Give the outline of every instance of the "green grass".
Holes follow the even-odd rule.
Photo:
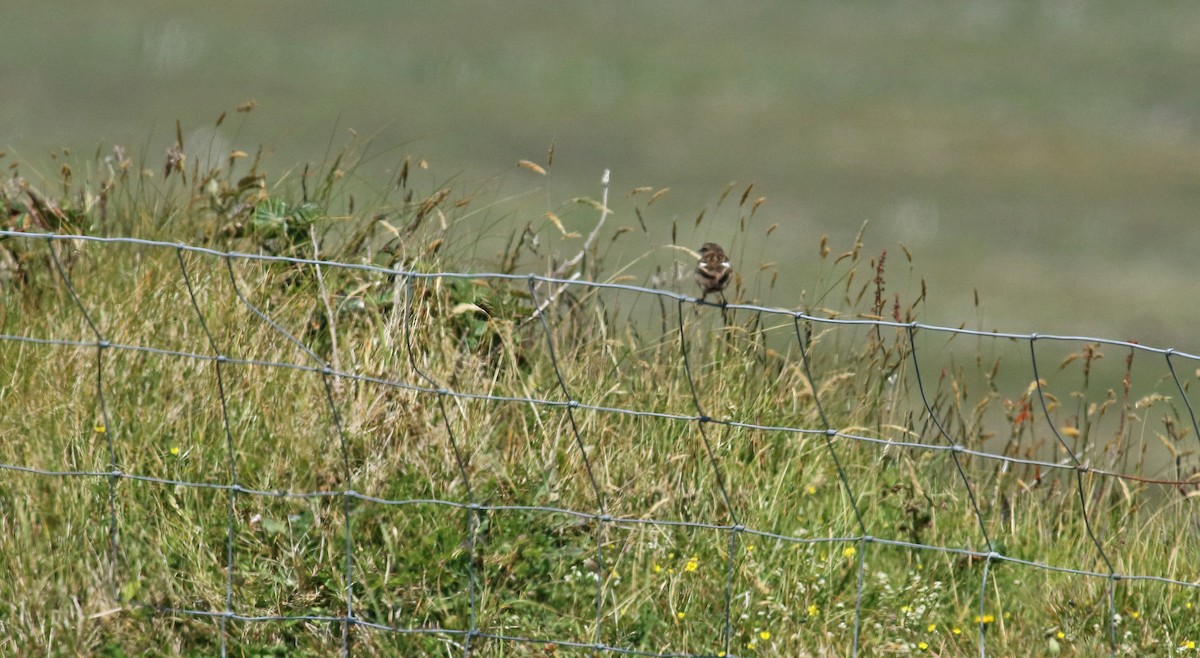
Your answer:
[[[3,334],[61,341],[94,341],[88,318],[108,342],[198,355],[225,354],[232,362],[133,350],[96,348],[0,340],[0,463],[48,471],[121,472],[165,481],[0,471],[0,645],[4,652],[58,655],[213,655],[225,640],[231,656],[337,655],[343,642],[337,621],[228,621],[160,609],[223,612],[228,583],[238,615],[339,617],[345,611],[346,528],[351,536],[350,577],[357,619],[418,634],[353,628],[352,655],[389,656],[458,653],[469,629],[537,642],[470,638],[477,655],[586,654],[556,641],[606,645],[653,653],[720,653],[729,592],[732,653],[767,656],[847,656],[860,605],[859,654],[978,655],[981,621],[988,655],[1108,653],[1109,579],[858,538],[985,552],[984,529],[1001,555],[1059,568],[1108,572],[1080,506],[1116,572],[1197,581],[1192,486],[1177,488],[960,455],[978,514],[949,452],[823,436],[524,402],[572,398],[586,405],[695,416],[698,406],[713,419],[823,430],[823,417],[848,436],[946,446],[921,402],[907,330],[804,321],[797,332],[791,317],[660,301],[632,291],[575,286],[554,297],[542,322],[530,317],[555,287],[473,276],[400,278],[354,269],[235,259],[160,247],[57,241],[64,281],[44,241],[4,237]],[[355,153],[343,153],[321,170],[268,181],[245,158],[153,178],[120,163],[72,162],[79,173],[31,195],[14,182],[4,188],[5,227],[147,237],[235,251],[321,257],[417,272],[549,272],[581,248],[542,213],[487,188],[429,183],[418,163],[391,189],[357,187]],[[1035,344],[1049,415],[1042,414],[1026,343],[918,330],[915,343],[926,397],[953,441],[975,450],[1045,460],[1062,460],[1051,426],[1097,469],[1183,480],[1194,468],[1192,424],[1162,357],[1076,342]],[[899,250],[876,256],[859,242],[821,255],[821,279],[804,308],[819,317],[920,319],[926,300],[902,282]],[[1176,655],[1200,636],[1197,589],[1141,579],[1112,582],[1118,655]],[[583,278],[691,291],[687,257],[679,279],[663,266],[638,278],[610,251],[612,240],[645,240],[645,230],[609,226],[579,269]],[[751,301],[785,282],[742,252],[730,300]],[[712,206],[740,224],[739,244],[770,231],[755,216],[754,196],[738,187]],[[545,199],[558,217],[595,221],[592,190]],[[614,191],[612,204],[653,217],[652,191]],[[270,493],[347,490],[400,505],[335,495],[283,496]],[[308,350],[351,377],[324,378]],[[423,392],[413,386],[520,400],[500,401]],[[244,493],[175,483],[231,484],[231,466]],[[1197,376],[1195,366],[1175,357],[1186,388]],[[255,316],[250,304],[266,313],[287,335]],[[115,518],[118,541],[113,560],[109,521]],[[596,582],[604,583],[597,631]],[[508,509],[465,510],[468,501]],[[732,524],[786,538],[729,530]],[[225,566],[232,539],[232,581]]]

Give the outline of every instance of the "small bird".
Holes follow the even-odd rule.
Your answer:
[[[702,291],[701,301],[704,301],[708,294],[716,292],[721,292],[726,288],[732,277],[733,270],[726,254],[722,247],[715,243],[709,242],[702,245],[699,251],[700,256],[695,273],[695,279]]]

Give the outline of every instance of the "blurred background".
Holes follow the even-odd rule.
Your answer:
[[[1189,3],[1132,4],[1107,0],[733,3],[703,0],[644,3],[295,2],[280,0],[195,3],[10,2],[0,40],[0,148],[23,163],[22,175],[56,174],[52,153],[94,154],[120,143],[158,172],[179,120],[189,143],[215,144],[215,152],[264,146],[270,177],[321,159],[356,135],[374,154],[356,174],[386,184],[405,155],[426,159],[440,180],[503,181],[519,190],[540,189],[519,216],[495,218],[521,225],[575,196],[599,197],[599,175],[611,168],[614,200],[640,185],[671,189],[646,216],[652,244],[626,245],[631,257],[670,242],[673,221],[683,245],[736,241],[744,273],[775,261],[781,276],[757,301],[790,307],[815,300],[820,237],[827,234],[836,250],[845,250],[866,220],[865,252],[888,251],[889,285],[910,302],[922,276],[929,287],[921,321],[1009,331],[1099,335],[1200,352],[1194,330],[1200,287],[1193,282],[1200,221],[1200,5]],[[743,238],[733,203],[715,204],[731,180],[767,199]],[[519,158],[544,164],[552,143],[555,163],[545,179],[514,166]],[[614,203],[613,227],[637,224],[629,203]],[[232,110],[251,99],[259,106],[247,115]],[[580,214],[569,228],[586,232],[589,222]],[[911,274],[899,245],[913,254]]]

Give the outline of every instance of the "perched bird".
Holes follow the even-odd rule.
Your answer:
[[[709,242],[702,245],[699,251],[700,256],[695,273],[695,279],[702,291],[701,302],[711,293],[724,291],[731,279],[733,271],[727,256],[722,247],[715,243]]]

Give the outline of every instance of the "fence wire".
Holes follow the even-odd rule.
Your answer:
[[[1119,573],[1092,524],[1083,477],[1089,474],[1144,484],[1195,486],[1196,480],[1159,479],[1093,466],[1079,457],[1054,424],[1039,370],[1038,343],[1082,342],[1123,348],[1163,358],[1174,387],[1185,404],[1192,431],[1200,438],[1196,415],[1174,363],[1180,359],[1200,364],[1199,355],[1132,342],[1082,336],[994,332],[879,319],[822,317],[799,311],[748,304],[719,304],[723,308],[791,319],[802,370],[813,388],[813,402],[821,427],[774,425],[712,415],[701,403],[684,326],[685,306],[719,306],[684,294],[633,285],[504,273],[406,271],[352,263],[217,250],[184,244],[138,239],[0,231],[0,237],[41,242],[94,340],[74,340],[0,334],[0,341],[95,350],[95,407],[107,448],[109,470],[53,470],[0,462],[0,470],[50,478],[91,478],[107,481],[109,583],[116,601],[157,615],[215,619],[219,623],[221,655],[229,653],[229,622],[320,622],[341,626],[341,656],[353,656],[356,629],[411,635],[435,634],[459,640],[463,656],[472,655],[483,640],[587,650],[604,654],[689,657],[709,654],[657,653],[603,642],[605,577],[596,578],[594,633],[591,643],[493,632],[479,626],[478,530],[489,512],[514,511],[567,516],[594,523],[597,574],[605,574],[605,538],[608,528],[658,526],[716,531],[727,535],[721,656],[738,656],[733,640],[733,585],[737,547],[748,536],[795,544],[851,543],[857,550],[851,656],[860,653],[865,564],[873,546],[939,553],[983,561],[978,600],[979,656],[987,656],[985,612],[989,571],[1000,563],[1106,581],[1107,643],[1113,656],[1117,646],[1115,587],[1120,581],[1146,581],[1200,591],[1200,584],[1153,574]],[[546,308],[538,285],[627,291],[677,305],[679,353],[695,413],[687,414],[585,403],[573,396],[556,349],[555,336],[545,313],[537,313],[561,397],[510,396],[454,390],[420,367],[413,345],[414,281],[439,279],[481,279],[526,281],[535,308]],[[411,367],[426,385],[338,370],[246,297],[232,267],[236,261],[254,261],[362,271],[394,278],[403,287],[404,344]],[[467,629],[388,626],[359,616],[355,603],[353,507],[361,502],[390,506],[434,505],[461,512],[466,552],[469,619]],[[114,351],[151,354],[213,363],[228,462],[225,482],[204,482],[125,472],[120,468],[115,443],[118,439],[106,399],[105,358]],[[117,511],[117,483],[122,480],[225,493],[228,498],[223,611],[161,605],[125,598],[120,563],[121,530]],[[344,608],[338,615],[245,615],[234,606],[236,509],[239,497],[340,500],[344,517],[342,569]],[[1055,461],[978,450],[961,444],[939,416],[928,392],[916,336],[918,332],[1020,341],[1027,345],[1039,409],[1067,460]],[[730,524],[612,516],[575,414],[584,411],[640,417],[690,424],[697,428]],[[260,490],[241,485],[236,458],[237,435],[230,417],[226,369],[232,365],[319,374],[333,434],[338,437],[343,487],[329,490]],[[482,502],[473,488],[462,443],[451,422],[447,400],[468,400],[563,409],[595,502],[593,511],[534,505],[493,505]],[[746,526],[740,521],[709,433],[713,426],[821,437],[853,515],[857,534],[837,537],[797,537]],[[435,397],[466,499],[389,499],[355,491],[346,431],[335,399],[337,380],[378,385]],[[898,329],[904,333],[923,412],[942,440],[939,445],[867,436],[835,427],[827,415],[802,324]],[[204,351],[193,352],[111,342],[101,330],[60,257],[58,243],[70,241],[171,250],[205,341]],[[838,453],[840,442],[950,454],[986,550],[924,544],[872,534],[860,505],[860,496]],[[989,535],[974,486],[961,460],[967,457],[1072,474],[1086,533],[1105,568],[1099,571],[1053,565],[1009,555]],[[303,353],[306,363],[236,358],[224,350],[208,325],[185,253],[222,260],[238,303]]]

